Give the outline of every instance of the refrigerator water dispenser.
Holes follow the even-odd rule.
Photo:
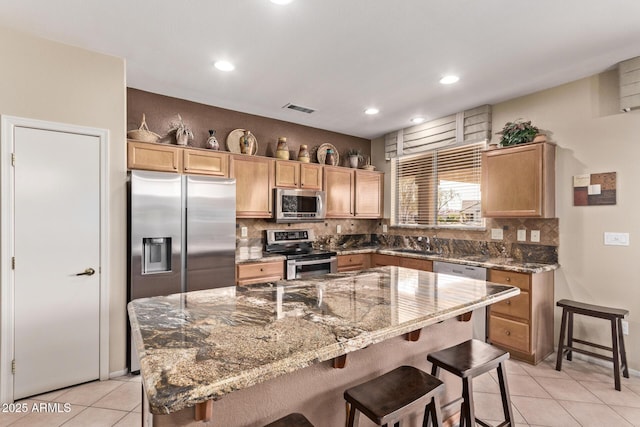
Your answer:
[[[142,274],[148,274],[166,272],[171,272],[171,237],[164,237],[160,238],[156,237],[154,238],[143,238],[143,253]]]

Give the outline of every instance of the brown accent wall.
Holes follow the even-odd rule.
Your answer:
[[[177,120],[177,114],[181,115],[185,123],[190,126],[194,133],[194,140],[189,143],[195,147],[204,147],[209,134],[208,129],[214,129],[222,150],[228,151],[226,147],[226,138],[231,131],[238,128],[250,130],[255,136],[258,142],[258,155],[274,158],[278,137],[286,137],[291,159],[297,159],[300,144],[307,144],[312,158],[312,162],[316,162],[315,153],[318,147],[324,143],[334,144],[340,154],[341,165],[345,165],[345,154],[350,148],[360,149],[364,156],[370,156],[371,150],[370,140],[292,123],[215,107],[190,101],[147,92],[132,88],[127,88],[127,130],[139,128],[143,112],[146,116],[146,121],[151,131],[163,136],[162,142],[175,143],[172,137],[167,135],[173,121]]]

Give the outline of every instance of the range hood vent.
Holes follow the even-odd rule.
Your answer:
[[[289,109],[301,112],[308,114],[315,112],[315,110],[310,108],[304,107],[290,103],[288,103],[281,108],[284,108]]]
[[[640,57],[637,57],[618,63],[620,91],[620,110],[627,112],[640,107]]]

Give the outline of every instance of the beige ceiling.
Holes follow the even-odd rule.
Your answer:
[[[60,42],[126,58],[128,86],[135,88],[235,110],[368,138],[411,125],[409,119],[420,114],[428,120],[487,103],[494,103],[608,70],[620,61],[640,55],[640,0],[296,0],[286,7],[259,0],[0,0],[0,24]],[[226,74],[212,68],[213,61],[224,58],[236,63],[236,71]],[[460,82],[449,87],[438,84],[439,77],[451,73],[460,75]],[[289,102],[317,110],[310,115],[281,108]],[[365,116],[362,111],[371,105],[381,109],[377,116]]]

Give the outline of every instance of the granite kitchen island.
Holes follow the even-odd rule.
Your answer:
[[[474,309],[517,295],[519,288],[398,267],[381,267],[354,273],[338,273],[305,280],[284,281],[247,287],[232,287],[134,300],[128,306],[133,335],[138,349],[145,400],[143,412],[154,414],[149,420],[155,425],[262,426],[290,412],[302,412],[318,427],[344,425],[345,413],[342,393],[347,388],[406,363],[428,371],[427,353],[471,338],[470,322],[460,321],[464,314]],[[460,390],[458,383],[445,378],[448,395],[455,396]]]

